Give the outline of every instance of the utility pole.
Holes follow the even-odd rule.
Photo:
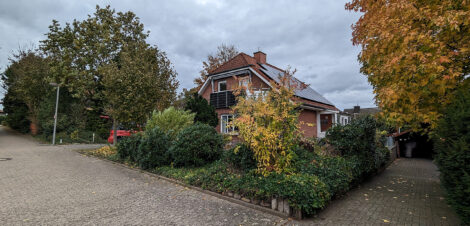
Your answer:
[[[50,85],[57,87],[56,105],[55,109],[54,120],[53,136],[52,141],[52,145],[55,145],[56,131],[57,121],[58,107],[59,99],[60,85],[56,83],[50,83]]]

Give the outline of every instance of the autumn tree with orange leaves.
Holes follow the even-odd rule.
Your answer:
[[[423,124],[428,125],[427,129],[434,129],[437,121],[442,115],[443,111],[451,101],[454,93],[470,72],[470,1],[464,0],[431,0],[427,1],[415,0],[353,0],[344,6],[348,10],[362,13],[360,18],[353,26],[353,44],[361,46],[362,50],[358,57],[362,64],[361,72],[366,75],[375,92],[377,105],[383,110],[383,115],[397,126],[411,125],[413,129],[419,130]]]

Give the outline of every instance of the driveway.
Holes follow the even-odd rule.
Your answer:
[[[379,175],[364,183],[358,188],[347,193],[345,197],[334,201],[314,219],[308,219],[298,223],[302,224],[331,225],[414,225],[420,226],[441,225],[460,225],[459,220],[453,210],[447,204],[442,190],[440,186],[439,174],[438,169],[431,160],[425,159],[414,159],[400,158],[395,161],[383,172]]]
[[[0,161],[0,220],[2,225],[36,225],[40,224],[57,225],[74,225],[78,224],[99,225],[248,225],[256,224],[261,225],[272,225],[286,221],[278,217],[245,207],[196,191],[189,189],[98,159],[84,156],[68,149],[81,149],[90,147],[79,145],[57,146],[41,145],[28,136],[18,134],[0,125],[0,158],[11,158],[11,160]]]

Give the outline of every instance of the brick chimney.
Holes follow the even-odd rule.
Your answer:
[[[360,106],[354,106],[353,114],[354,113],[360,113]]]
[[[256,59],[257,63],[264,64],[266,64],[266,54],[260,51],[258,51],[254,53],[254,58]]]

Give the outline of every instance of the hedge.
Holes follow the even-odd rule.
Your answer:
[[[470,134],[470,82],[467,82],[457,93],[453,102],[447,108],[443,117],[439,122],[435,134],[435,151],[438,155],[434,158],[439,167],[442,185],[447,193],[447,200],[456,211],[466,225],[470,225]]]

